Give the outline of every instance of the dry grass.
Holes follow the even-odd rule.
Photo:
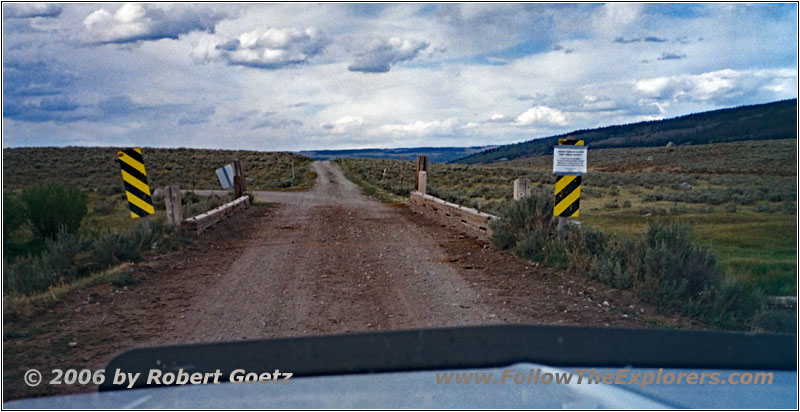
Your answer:
[[[3,310],[5,319],[13,319],[33,316],[39,308],[45,308],[54,303],[59,301],[65,296],[76,290],[86,287],[104,283],[122,287],[134,283],[130,270],[132,263],[124,263],[104,271],[94,273],[88,276],[67,283],[51,286],[48,290],[28,296],[24,295],[4,295],[3,300]]]
[[[640,233],[652,221],[689,223],[697,241],[713,249],[722,272],[770,295],[796,294],[796,231],[797,225],[796,140],[773,140],[661,148],[599,149],[589,151],[590,172],[584,176],[579,220],[585,225],[616,234]],[[498,215],[512,198],[514,178],[525,177],[531,179],[533,189],[553,193],[552,156],[538,157],[487,165],[429,164],[428,193],[443,199]],[[414,162],[370,159],[344,159],[339,162],[347,174],[386,192],[406,196],[413,184]],[[685,182],[693,187],[682,191],[678,186]]]
[[[231,163],[235,159],[241,159],[250,190],[262,190],[293,187],[309,187],[313,182],[310,173],[310,158],[290,153],[193,149],[169,149],[143,148],[143,155],[151,189],[171,185],[178,185],[183,189],[221,189],[214,169]],[[61,148],[43,147],[39,148],[21,148],[3,149],[3,164],[4,190],[18,190],[32,183],[50,180],[73,185],[85,190],[112,192],[123,188],[117,157],[118,148],[101,148],[69,147]],[[292,162],[294,162],[295,178],[292,183]]]

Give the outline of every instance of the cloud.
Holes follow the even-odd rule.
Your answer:
[[[35,96],[54,95],[64,93],[74,82],[75,76],[70,72],[60,65],[41,61],[17,61],[7,58],[3,64],[3,93],[5,100],[12,96]]]
[[[86,119],[88,115],[86,113],[73,110],[55,110],[33,103],[23,103],[13,100],[3,100],[3,118],[11,119],[33,123],[39,123],[51,121],[58,123],[71,122]]]
[[[513,124],[517,126],[543,125],[550,126],[564,126],[568,124],[565,115],[560,110],[544,106],[535,106],[518,116]]]
[[[638,42],[642,41],[641,40],[641,38],[635,37],[637,38],[632,38],[616,37],[613,42],[615,43],[626,44]]]
[[[303,126],[303,122],[296,119],[287,118],[280,116],[278,112],[274,111],[262,111],[253,110],[237,114],[235,121],[254,119],[255,120],[249,130],[255,130],[264,128],[277,129],[288,129],[293,127],[296,128]]]
[[[456,118],[449,118],[443,121],[437,120],[427,122],[419,121],[403,124],[386,124],[379,127],[377,131],[381,133],[396,135],[425,136],[447,134],[452,133],[458,121]]]
[[[178,125],[189,125],[200,124],[208,122],[210,117],[215,113],[215,108],[212,106],[206,106],[189,112],[182,116],[178,121]]]
[[[667,39],[657,37],[653,36],[647,36],[643,38],[644,43],[645,42],[655,42],[660,43],[667,42]]]
[[[6,18],[10,18],[19,19],[40,17],[47,18],[54,18],[59,16],[63,10],[62,6],[57,4],[35,3],[26,3],[22,4],[18,3],[12,3],[3,5],[3,16]]]
[[[646,36],[644,37],[633,37],[629,38],[621,37],[616,37],[613,41],[614,43],[625,44],[640,42],[661,43],[669,41],[666,39],[654,36]]]
[[[634,3],[607,3],[597,8],[591,19],[591,25],[595,32],[601,35],[606,36],[617,35],[622,32],[628,31],[629,26],[633,25],[639,20],[645,5]]]
[[[81,106],[71,99],[65,96],[55,96],[53,97],[44,97],[39,103],[39,108],[44,111],[57,112],[72,111],[77,109]]]
[[[435,4],[433,13],[445,36],[433,37],[437,46],[446,48],[454,55],[467,58],[479,55],[487,55],[504,51],[506,55],[495,57],[517,58],[546,50],[556,41],[570,38],[573,32],[585,31],[583,27],[576,27],[574,21],[582,21],[599,6],[579,4],[464,3]],[[429,32],[429,22],[422,22],[419,31]]]
[[[554,44],[552,48],[553,51],[562,51],[562,49],[565,54],[570,54],[574,52],[574,49],[570,48],[564,48],[562,45],[558,44]]]
[[[309,59],[322,53],[329,41],[316,29],[310,27],[305,29],[280,29],[276,28],[258,29],[244,33],[236,38],[221,38],[214,36],[203,37],[193,49],[192,56],[196,62],[220,61],[230,65],[250,67],[264,69],[279,69],[289,66],[307,63]]]
[[[675,60],[682,59],[687,57],[686,54],[681,53],[677,52],[663,52],[659,58],[657,59],[660,60]]]
[[[47,96],[40,98],[36,103],[36,98],[23,100],[17,99],[5,99],[3,103],[3,117],[27,122],[38,123],[52,121],[61,123],[75,121],[85,119],[89,114],[86,110],[81,110],[81,105],[74,101],[64,96]]]
[[[320,126],[324,129],[337,134],[345,133],[349,129],[356,127],[360,127],[364,122],[363,118],[359,116],[355,116],[347,115],[335,121],[327,123],[324,123]]]
[[[175,7],[163,8],[150,4],[126,3],[113,14],[104,9],[98,9],[87,16],[83,21],[84,29],[83,35],[86,42],[96,44],[121,44],[163,39],[177,39],[181,36],[194,31],[213,33],[216,24],[224,18],[224,14],[207,9],[196,7]]]
[[[98,101],[97,107],[104,115],[112,117],[123,117],[142,113],[153,112],[155,111],[155,107],[150,106],[136,102],[127,95],[120,95],[106,98],[99,102]]]
[[[717,104],[747,97],[757,97],[764,100],[775,98],[771,94],[796,87],[796,72],[790,69],[770,70],[751,70],[739,71],[727,69],[694,75],[680,75],[643,79],[633,83],[633,89],[644,102],[651,101],[668,102],[716,102]]]
[[[388,39],[376,39],[366,47],[365,51],[358,54],[354,62],[348,66],[348,70],[357,72],[376,73],[384,73],[389,71],[391,67],[398,63],[410,60],[414,58],[429,46],[428,42],[409,40],[396,37],[392,37]]]
[[[134,100],[129,95],[116,95],[108,97],[96,102],[82,103],[64,95],[51,95],[47,96],[23,96],[3,100],[3,117],[28,122],[38,123],[50,121],[58,123],[67,123],[81,121],[99,123],[110,122],[133,122],[171,120],[178,117],[177,125],[188,125],[206,122],[215,112],[214,106],[206,106],[198,107],[194,105],[173,103],[157,104],[151,104]]]
[[[256,124],[252,126],[250,130],[254,130],[262,128],[283,129],[287,129],[293,127],[299,127],[303,126],[302,121],[295,119],[266,119],[256,123]]]

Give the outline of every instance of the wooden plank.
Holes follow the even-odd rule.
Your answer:
[[[410,199],[413,206],[419,210],[426,211],[443,217],[455,223],[459,223],[468,227],[480,233],[487,235],[491,235],[490,222],[499,217],[481,212],[475,209],[447,202],[441,199],[415,191],[411,193]]]
[[[186,229],[194,231],[199,235],[206,229],[222,220],[222,219],[231,215],[237,211],[246,208],[249,203],[249,196],[243,196],[233,201],[201,214],[184,220],[183,224]]]

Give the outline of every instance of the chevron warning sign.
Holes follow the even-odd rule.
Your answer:
[[[141,148],[130,148],[118,152],[118,158],[120,165],[122,177],[125,185],[127,197],[132,218],[144,217],[154,213],[154,208],[152,203],[151,194],[147,181],[145,168]]]
[[[578,217],[579,213],[580,194],[581,184],[581,176],[558,176],[556,181],[555,190],[554,215],[562,217]]]
[[[580,195],[582,176],[578,174],[576,175],[560,175],[556,176],[554,206],[554,216],[565,217],[579,217]],[[584,146],[584,140],[564,139],[559,139],[559,145],[569,145]]]

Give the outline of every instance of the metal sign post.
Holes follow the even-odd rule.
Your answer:
[[[554,206],[554,215],[559,217],[558,224],[558,233],[561,238],[566,237],[566,225],[568,217],[578,217],[579,211],[582,174],[586,173],[587,161],[587,149],[583,140],[567,139],[559,139],[559,146],[554,146],[553,171],[556,176]]]

